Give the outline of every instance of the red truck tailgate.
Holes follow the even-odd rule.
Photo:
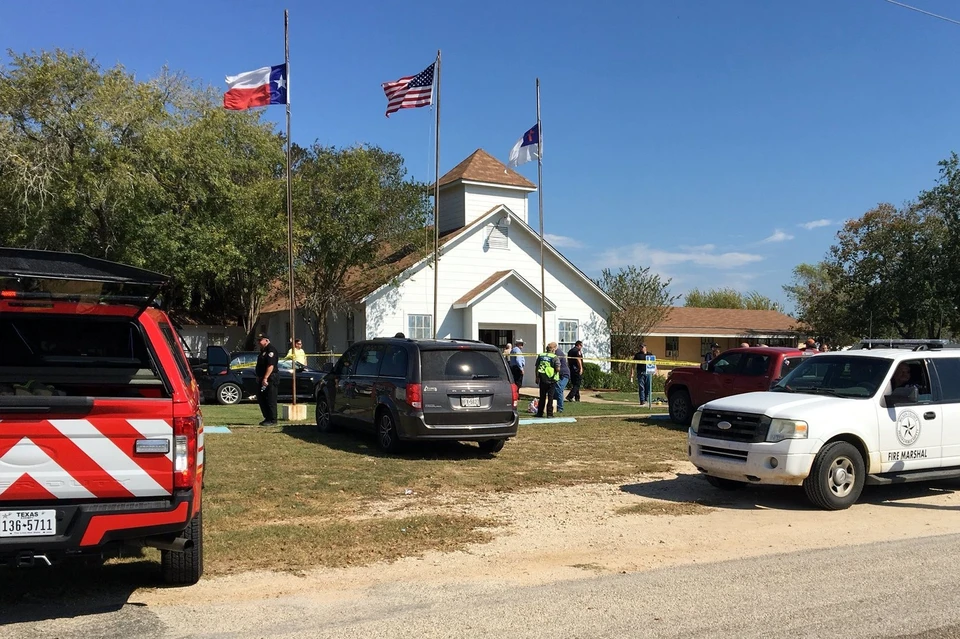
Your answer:
[[[124,398],[98,398],[85,410],[61,410],[55,407],[47,414],[7,412],[0,413],[0,503],[66,499],[122,499],[168,496],[173,492],[173,403],[170,399]],[[142,452],[136,452],[138,440]]]

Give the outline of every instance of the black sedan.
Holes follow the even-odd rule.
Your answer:
[[[208,346],[207,351],[207,362],[193,368],[204,402],[214,401],[222,405],[238,404],[241,400],[254,398],[259,391],[260,385],[255,373],[255,368],[258,352],[245,351],[229,353],[222,346]],[[292,400],[293,372],[296,368],[297,401],[312,401],[315,395],[316,386],[325,373],[288,360],[280,360],[278,365],[279,377],[278,399],[285,400]]]

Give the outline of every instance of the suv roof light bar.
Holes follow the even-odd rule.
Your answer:
[[[862,339],[854,349],[865,349],[867,350],[879,348],[907,349],[915,351],[947,349],[960,348],[960,344],[958,344],[946,339]]]

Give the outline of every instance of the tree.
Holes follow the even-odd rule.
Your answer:
[[[834,284],[834,278],[837,271],[825,261],[815,264],[801,263],[793,269],[793,284],[783,286],[783,290],[792,301],[796,310],[797,328],[805,332],[820,336],[829,343],[835,345],[850,344],[859,338],[859,333],[850,333],[846,300],[841,300]]]
[[[832,247],[827,261],[833,302],[843,309],[843,323],[848,333],[875,337],[932,338],[939,337],[945,324],[953,315],[951,291],[954,287],[949,255],[943,250],[948,234],[944,219],[937,211],[923,209],[914,203],[899,209],[890,204],[881,204],[858,219],[848,221],[837,235],[838,243]]]
[[[712,289],[704,291],[694,288],[687,292],[683,299],[685,307],[710,308],[745,309],[754,310],[775,310],[779,312],[784,312],[783,306],[778,302],[772,300],[756,291],[752,291],[745,294],[731,288]]]
[[[671,307],[678,297],[670,294],[668,290],[671,280],[662,280],[659,275],[651,272],[649,267],[639,269],[631,265],[614,273],[609,269],[604,269],[596,283],[617,303],[621,310],[612,311],[609,320],[612,350],[615,358],[621,356],[629,356],[638,351],[640,345],[652,328],[665,320]]]
[[[327,315],[348,307],[347,287],[350,277],[362,269],[375,269],[386,257],[414,250],[415,241],[423,232],[429,206],[427,185],[408,179],[402,156],[373,146],[358,146],[340,149],[315,144],[308,148],[298,149],[295,176],[295,210],[297,215],[296,270],[298,297],[303,296],[302,307],[314,317],[313,327],[319,348],[327,348]]]
[[[10,52],[11,64],[0,69],[0,244],[81,252],[164,272],[172,277],[172,285],[163,297],[174,316],[185,315],[220,322],[236,316],[250,331],[269,283],[285,270],[285,218],[282,205],[282,140],[258,112],[225,112],[219,104],[219,93],[193,84],[183,76],[165,70],[149,82],[140,82],[119,65],[105,70],[83,54],[60,51],[19,56]]]
[[[960,158],[954,151],[950,157],[939,162],[940,172],[937,186],[920,194],[919,205],[924,211],[926,218],[938,217],[942,225],[942,246],[938,256],[940,272],[951,275],[946,281],[937,282],[942,296],[941,311],[944,315],[944,321],[955,334],[960,328],[960,282],[954,277],[960,267]]]

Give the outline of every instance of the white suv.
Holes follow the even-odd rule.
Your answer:
[[[802,485],[811,503],[828,510],[844,509],[856,502],[865,483],[882,484],[960,477],[960,350],[935,342],[906,351],[898,348],[872,348],[820,354],[807,358],[767,392],[746,393],[709,402],[695,412],[688,434],[688,452],[692,463],[716,486],[733,489],[747,483]]]

